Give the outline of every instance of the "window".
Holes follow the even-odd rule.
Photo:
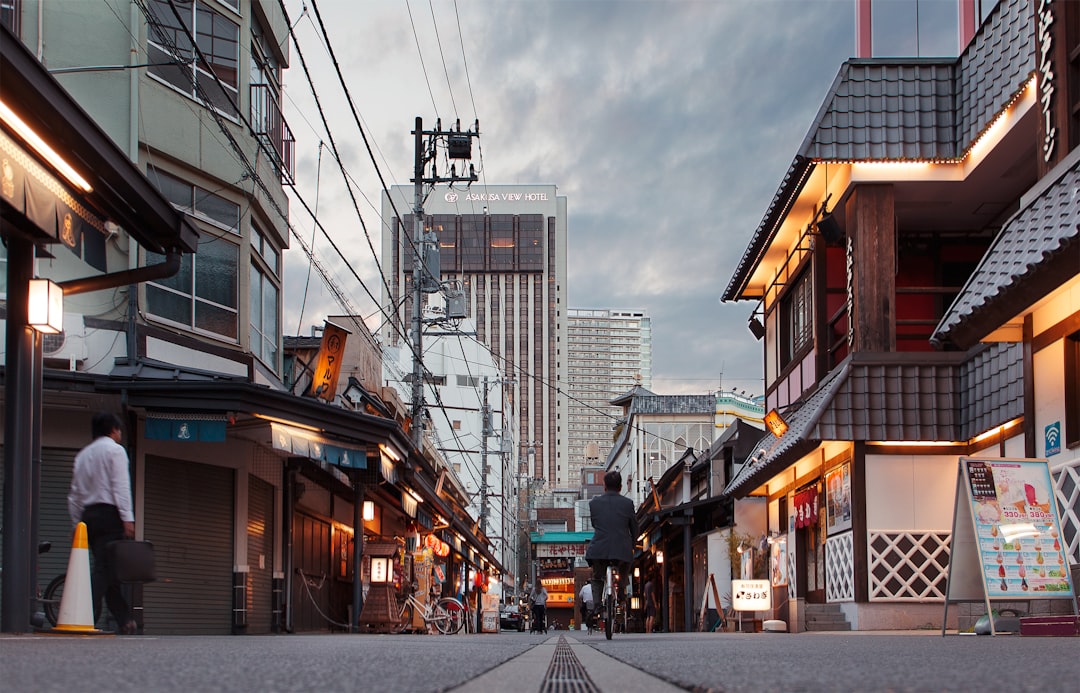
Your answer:
[[[148,172],[149,179],[175,207],[223,229],[239,234],[240,206],[216,194],[157,169],[151,168]]]
[[[200,240],[196,255],[183,255],[180,269],[175,276],[146,284],[147,309],[150,314],[187,328],[235,340],[238,334],[237,301],[239,247],[225,239],[204,237]],[[164,257],[148,251],[147,264],[163,261]]]
[[[781,365],[785,366],[808,351],[813,341],[812,291],[811,272],[807,269],[792,284],[792,289],[781,299]]]
[[[279,291],[271,276],[267,275],[257,263],[253,262],[251,267],[250,282],[250,347],[252,354],[270,366],[276,373],[278,369],[279,337],[278,321],[279,307],[278,301]]]
[[[7,27],[17,37],[21,37],[20,6],[20,0],[0,0],[0,23]]]
[[[233,118],[237,117],[239,78],[239,26],[200,0],[148,0],[149,40],[148,45],[149,73],[188,95],[199,100]],[[188,36],[194,36],[205,62],[198,60]]]

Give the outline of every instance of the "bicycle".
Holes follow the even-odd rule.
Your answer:
[[[38,599],[42,605],[45,616],[51,627],[57,626],[63,592],[66,579],[66,573],[61,573],[53,578],[42,593],[42,596]]]
[[[412,594],[408,594],[402,602],[398,616],[398,621],[393,627],[393,632],[402,633],[412,625],[414,613],[419,613],[427,627],[434,626],[440,634],[456,634],[464,627],[466,610],[463,604],[455,598],[449,597],[444,597],[433,603],[423,603]]]
[[[605,573],[605,580],[602,594],[604,631],[606,639],[611,640],[613,635],[616,613],[616,601],[619,588],[619,574],[612,565],[607,565]]]

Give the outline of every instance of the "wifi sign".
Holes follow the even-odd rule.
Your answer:
[[[1061,452],[1061,446],[1060,442],[1061,432],[1060,420],[1046,426],[1045,431],[1045,455],[1048,457],[1057,454]]]

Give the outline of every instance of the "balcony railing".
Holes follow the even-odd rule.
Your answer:
[[[271,158],[275,166],[279,171],[283,182],[292,183],[294,171],[294,138],[290,129],[284,119],[274,94],[267,84],[252,84],[250,88],[251,104],[251,125],[260,144]]]

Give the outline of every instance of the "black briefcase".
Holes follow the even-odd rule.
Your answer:
[[[115,579],[121,582],[140,583],[156,581],[156,572],[153,545],[150,541],[140,541],[123,539],[110,542],[106,547],[107,554]]]

